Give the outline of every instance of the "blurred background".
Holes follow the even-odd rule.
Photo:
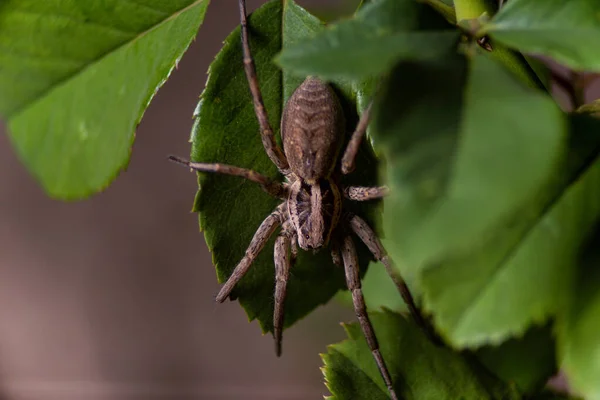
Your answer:
[[[239,22],[236,0],[213,0],[196,40],[150,106],[138,130],[129,168],[104,192],[84,202],[63,203],[49,199],[15,157],[0,121],[0,400],[279,399],[317,399],[328,393],[323,383],[319,353],[326,352],[326,345],[340,340],[345,336],[339,322],[354,319],[351,310],[334,303],[317,310],[284,334],[284,354],[279,360],[275,355],[271,336],[262,336],[257,322],[249,323],[238,303],[214,304],[219,285],[195,214],[189,213],[197,187],[195,175],[166,161],[167,154],[188,155],[192,114],[205,81],[207,68],[227,35]],[[298,3],[316,11],[350,10],[359,1],[303,0]],[[250,11],[264,2],[248,1]]]

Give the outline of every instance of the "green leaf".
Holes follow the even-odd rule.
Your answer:
[[[211,66],[205,91],[201,97],[196,114],[197,119],[192,134],[192,157],[194,161],[226,163],[252,169],[274,178],[278,177],[277,171],[266,155],[261,142],[259,128],[243,68],[239,27],[225,41],[225,45]],[[200,189],[196,198],[194,210],[200,213],[199,220],[215,264],[219,281],[224,282],[242,257],[254,233],[264,218],[275,208],[279,201],[271,198],[254,184],[238,178],[211,174],[201,174],[199,178]],[[271,60],[283,47],[323,28],[321,22],[293,2],[270,1],[249,16],[249,37],[262,93],[271,124],[275,129],[279,128],[283,104],[305,77],[281,72]],[[346,287],[342,269],[333,265],[329,251],[325,248],[316,254],[300,251],[298,259],[291,272],[286,301],[284,326],[288,327],[318,306],[327,302],[340,289]],[[273,254],[273,237],[232,293],[232,298],[237,298],[251,320],[258,319],[263,332],[272,331],[274,277]],[[357,172],[342,182],[367,185],[377,184],[377,163],[366,142],[359,154]],[[346,115],[348,130],[353,128],[358,118],[355,101],[356,94],[346,81],[335,85]],[[378,212],[377,202],[356,205],[344,204],[373,223]],[[371,257],[365,247],[357,241],[361,270],[365,272]]]
[[[378,75],[388,70],[400,59],[433,59],[452,51],[455,47],[459,36],[457,30],[447,30],[452,27],[427,5],[410,1],[383,0],[367,4],[357,13],[355,18],[338,23],[292,46],[286,47],[276,60],[285,69],[303,75],[316,75],[329,79],[343,79],[360,80]]]
[[[370,317],[377,335],[381,350],[393,380],[395,389],[400,398],[407,400],[433,399],[437,400],[476,399],[499,399],[506,400],[520,398],[514,389],[495,378],[479,365],[446,348],[434,345],[426,338],[415,324],[390,311],[381,313],[371,313]],[[388,393],[358,324],[345,325],[348,339],[338,344],[329,346],[327,354],[322,355],[325,366],[323,370],[327,386],[336,400],[370,400],[389,399]]]
[[[456,15],[454,7],[454,0],[422,0],[420,1],[428,5],[441,15],[452,25],[456,25]]]
[[[559,350],[563,362],[562,366],[567,374],[569,383],[574,392],[580,393],[587,399],[596,399],[600,398],[600,337],[598,333],[600,329],[600,254],[598,250],[600,243],[600,233],[597,226],[595,234],[583,253],[581,261],[571,288],[572,292],[569,303],[558,323]],[[600,192],[597,186],[592,188],[587,201],[598,203]]]
[[[503,381],[515,385],[522,393],[533,394],[543,388],[548,380],[557,372],[555,349],[555,345],[550,324],[540,327],[536,326],[528,330],[523,337],[511,339],[498,346],[486,346],[477,350],[475,354],[480,362]]]
[[[0,3],[0,92],[11,95],[0,96],[0,113],[7,120],[11,141],[19,157],[51,196],[63,199],[84,198],[104,188],[127,166],[135,131],[145,109],[157,90],[166,79],[194,37],[204,17],[209,0],[141,0],[130,2],[90,0],[86,1],[55,1],[9,0]]]
[[[530,400],[584,400],[583,398],[562,393],[557,393],[551,390],[547,390],[540,393],[534,395],[528,398]]]
[[[600,40],[600,3],[596,0],[546,0],[542,1],[528,0],[510,0],[489,23],[483,27],[483,32],[490,34],[492,38],[508,46],[523,52],[539,54],[554,58],[557,61],[575,69],[600,71],[600,50],[597,44]]]
[[[476,346],[488,343],[498,343],[509,336],[523,332],[532,322],[543,321],[556,310],[561,299],[559,292],[569,269],[563,268],[572,247],[576,245],[577,235],[547,249],[538,234],[553,237],[554,232],[542,216],[566,177],[556,175],[563,159],[567,140],[564,117],[550,97],[523,85],[486,55],[479,55],[468,61],[458,56],[440,63],[406,63],[399,66],[387,83],[376,118],[376,138],[388,162],[388,175],[392,193],[385,202],[384,225],[386,236],[396,244],[389,249],[400,270],[419,277],[426,309],[432,313],[438,330],[455,346]]]

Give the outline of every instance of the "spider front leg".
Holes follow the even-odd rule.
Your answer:
[[[255,66],[251,53],[248,36],[246,9],[245,0],[239,0],[239,6],[241,25],[241,36],[243,51],[243,60],[245,72],[249,85],[253,100],[254,108],[260,127],[262,143],[268,156],[283,174],[289,167],[288,162],[283,152],[277,144],[275,140],[275,136],[267,115],[261,93]]]
[[[343,240],[341,251],[346,275],[347,286],[351,293],[355,312],[368,345],[376,362],[378,368],[392,399],[397,400],[398,398],[393,388],[391,376],[379,349],[379,345],[369,318],[367,313],[365,301],[362,291],[359,270],[358,258],[354,244],[350,236],[345,236]]]
[[[264,191],[277,198],[285,198],[286,194],[286,189],[284,185],[252,170],[234,166],[217,163],[194,163],[175,156],[169,156],[169,160],[188,167],[196,171],[217,173],[226,175],[237,176],[259,184]]]
[[[275,275],[276,273],[275,286],[273,324],[273,334],[275,342],[275,350],[278,357],[281,355],[281,349],[284,315],[284,306],[290,270],[292,261],[289,256],[290,248],[290,234],[284,232],[277,237],[275,244],[274,253]]]
[[[247,272],[253,262],[265,245],[272,234],[281,224],[282,218],[281,205],[263,221],[257,230],[245,252],[244,256],[238,264],[229,278],[222,287],[216,297],[216,301],[220,303],[224,302],[229,296],[234,287]]]

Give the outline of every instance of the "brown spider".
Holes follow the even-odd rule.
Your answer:
[[[344,266],[347,286],[352,295],[354,308],[367,342],[392,399],[397,399],[389,372],[380,351],[375,334],[367,313],[361,286],[357,253],[350,232],[356,234],[365,244],[377,260],[382,262],[399,289],[413,316],[423,326],[422,320],[406,284],[392,269],[390,260],[375,233],[363,219],[342,209],[342,196],[355,201],[365,201],[384,197],[388,191],[386,187],[342,187],[332,176],[338,157],[345,130],[344,116],[338,99],[329,85],[314,77],[308,77],[292,94],[284,108],[281,123],[283,152],[277,144],[265,110],[248,39],[245,0],[239,0],[244,66],[261,132],[262,143],[268,156],[285,178],[285,183],[280,183],[252,170],[221,164],[194,163],[171,156],[171,160],[187,166],[196,171],[213,172],[241,177],[257,183],[269,194],[284,200],[259,226],[243,257],[217,295],[216,300],[221,303],[226,300],[236,285],[245,274],[272,234],[281,226],[274,248],[274,260],[276,277],[273,329],[277,355],[281,355],[281,347],[286,289],[291,267],[298,253],[298,246],[304,250],[317,250],[330,245],[334,264]],[[368,124],[371,107],[370,104],[362,115],[341,159],[341,174],[347,174],[353,170],[355,158]]]

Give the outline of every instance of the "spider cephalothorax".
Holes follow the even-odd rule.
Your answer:
[[[398,287],[413,316],[419,319],[419,313],[405,283],[394,273],[389,259],[376,234],[362,218],[342,209],[342,197],[356,201],[365,201],[380,198],[387,194],[386,187],[340,187],[335,176],[352,172],[360,143],[368,125],[370,106],[364,111],[339,164],[338,157],[345,133],[344,116],[338,100],[330,86],[315,77],[308,77],[295,91],[286,104],[282,114],[281,131],[283,151],[277,144],[265,110],[248,41],[245,2],[239,0],[244,64],[266,153],[286,179],[284,183],[279,183],[257,172],[229,165],[193,163],[174,157],[170,158],[195,170],[239,176],[257,183],[269,194],[282,200],[281,204],[261,223],[242,258],[215,298],[219,302],[226,300],[235,286],[245,274],[272,234],[280,227],[274,250],[275,284],[273,327],[277,355],[281,354],[281,343],[283,328],[284,304],[290,271],[299,249],[316,251],[330,246],[334,263],[343,265],[348,289],[351,293],[356,314],[370,349],[392,398],[397,399],[388,370],[379,349],[378,343],[367,313],[361,287],[358,259],[351,233],[359,237],[377,260],[382,262]]]

